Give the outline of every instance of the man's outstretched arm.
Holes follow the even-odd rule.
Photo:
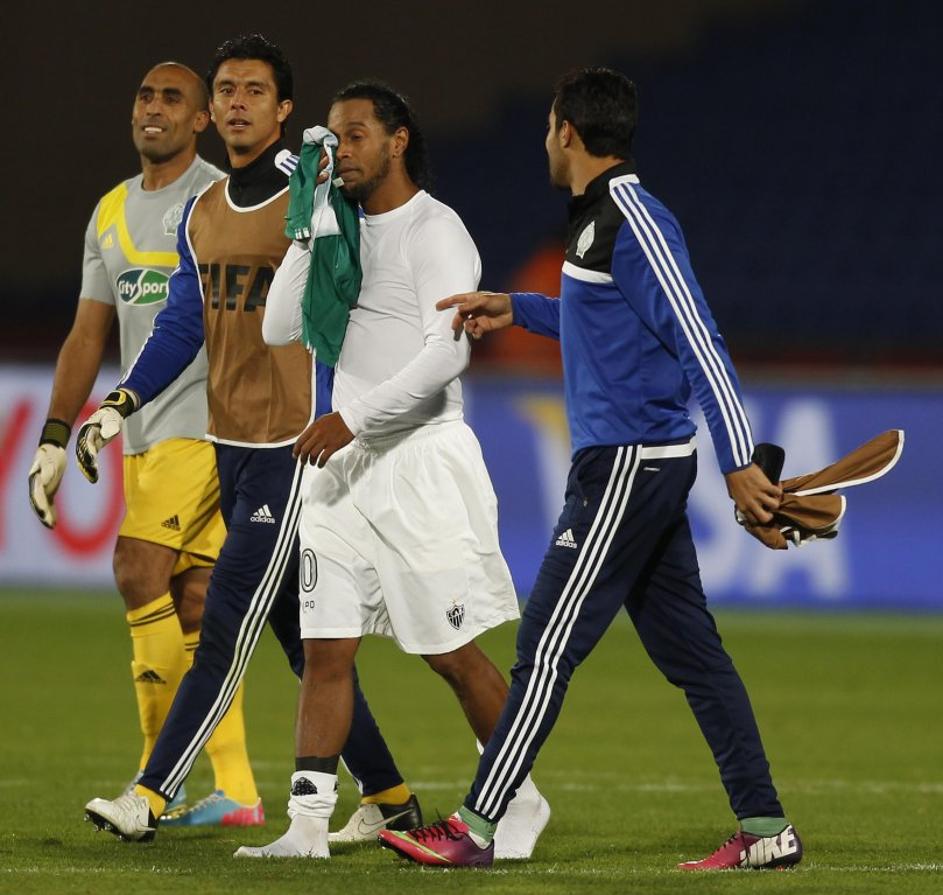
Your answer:
[[[439,311],[452,309],[456,311],[452,321],[452,328],[456,335],[463,330],[473,338],[479,339],[486,333],[506,328],[516,324],[530,331],[559,340],[560,320],[560,300],[537,293],[499,293],[479,291],[454,295],[437,302],[436,307]]]

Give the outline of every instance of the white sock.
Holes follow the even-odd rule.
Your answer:
[[[293,774],[291,780],[291,793],[288,803],[288,816],[294,818],[298,816],[316,818],[330,819],[337,801],[338,778],[336,774],[310,771],[300,771]]]
[[[529,802],[538,799],[540,794],[535,785],[530,774],[528,774],[519,786],[513,801],[518,802]]]
[[[328,834],[329,820],[337,800],[337,776],[318,772],[302,771],[292,775],[291,794],[288,803],[288,814],[291,819],[290,827],[283,836],[268,845],[260,847],[240,847],[235,854],[236,857],[290,857],[329,858]]]

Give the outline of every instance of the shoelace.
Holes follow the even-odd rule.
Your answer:
[[[462,834],[453,827],[448,819],[438,821],[430,825],[417,829],[412,832],[413,837],[419,841],[448,839],[454,841],[460,840]]]
[[[223,797],[216,792],[213,792],[196,802],[189,810],[189,812],[193,812],[199,809],[215,803],[222,800]]]
[[[724,843],[724,844],[715,850],[709,857],[712,858],[719,854],[736,840],[741,838],[742,834],[738,831],[730,836]]]

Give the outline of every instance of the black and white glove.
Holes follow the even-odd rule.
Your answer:
[[[785,458],[785,452],[783,448],[777,445],[763,442],[755,445],[751,459],[763,472],[772,484],[779,485]],[[735,520],[739,525],[749,528],[746,518],[735,506]]]
[[[121,431],[123,420],[138,408],[138,398],[130,390],[118,388],[107,396],[99,407],[86,421],[79,430],[75,449],[78,465],[84,475],[91,483],[96,483],[99,477],[98,456],[102,448],[115,438]]]
[[[55,527],[57,519],[53,501],[66,467],[66,448],[72,428],[62,420],[48,419],[44,425],[39,445],[28,473],[29,493],[30,504],[43,525],[50,529]]]

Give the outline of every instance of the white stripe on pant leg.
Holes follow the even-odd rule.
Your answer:
[[[488,816],[499,807],[503,793],[518,771],[549,707],[558,670],[559,659],[565,649],[582,604],[593,585],[607,557],[627,506],[636,472],[641,462],[641,451],[634,448],[628,471],[628,480],[613,495],[608,517],[600,542],[601,550],[596,561],[589,567],[568,596],[566,612],[558,618],[550,647],[540,657],[541,665],[537,673],[542,679],[542,695],[530,708],[530,721],[523,729],[523,741],[515,746],[506,761],[505,767],[490,784],[495,793],[489,798],[479,798],[478,803],[484,806],[483,813]]]
[[[298,514],[296,509],[292,516],[286,515],[286,522],[282,530],[290,533],[287,543],[277,544],[263,579],[243,620],[236,642],[231,666],[220,687],[218,695],[199,728],[163,785],[166,792],[171,787],[176,788],[184,781],[198,755],[230,706],[256,646],[282,582],[286,566],[290,557],[294,533],[297,529]],[[268,587],[263,594],[262,587]]]
[[[297,530],[300,512],[299,479],[296,469],[281,527],[270,559],[244,617],[234,645],[233,658],[230,668],[220,687],[220,691],[203,722],[165,782],[165,786],[180,786],[197,755],[227,710],[243,677],[246,667],[270,612],[272,603],[281,584]]]
[[[566,613],[568,592],[582,579],[586,569],[595,561],[600,531],[605,531],[614,496],[621,488],[626,467],[625,458],[625,448],[620,447],[617,452],[604,494],[576,564],[563,588],[535,651],[534,668],[519,710],[508,734],[483,786],[482,791],[493,785],[502,763],[514,752],[516,739],[526,730],[532,718],[533,708],[543,696],[543,681],[540,664],[544,655],[554,647],[552,642],[559,624],[559,619]]]
[[[620,447],[617,451],[603,497],[581,551],[546,626],[535,651],[535,664],[545,646],[546,639],[551,636],[553,627],[558,616],[565,608],[564,596],[574,580],[580,575],[583,567],[588,561],[598,528],[603,521],[612,490],[618,478],[624,454],[624,448]],[[525,719],[524,708],[533,697],[533,692],[538,683],[538,675],[535,670],[529,680],[520,709],[483,785],[483,789],[491,783],[496,769],[512,746],[514,738]]]
[[[234,697],[255,647],[270,613],[272,604],[280,588],[286,566],[289,560],[300,513],[298,500],[293,492],[289,500],[273,553],[244,617],[234,646],[233,659],[216,699],[198,730],[164,783],[164,789],[179,786],[187,776],[196,757],[228,709]]]
[[[538,732],[551,702],[553,690],[558,674],[558,664],[569,640],[583,603],[594,585],[608,554],[629,500],[633,483],[641,458],[639,452],[634,459],[627,487],[621,493],[615,518],[607,536],[602,557],[594,566],[589,577],[585,578],[569,602],[568,620],[564,620],[565,631],[550,653],[550,664],[546,662],[547,656],[542,657],[544,663],[539,672],[546,681],[546,687],[543,698],[534,707],[537,711],[535,719],[526,731],[523,742],[512,755],[507,766],[492,785],[494,792],[490,798],[479,799],[478,804],[484,804],[482,812],[485,816],[490,816],[498,809],[510,783],[517,775]]]
[[[579,588],[597,561],[600,544],[606,541],[605,533],[611,521],[613,507],[618,504],[618,496],[624,486],[628,470],[635,461],[635,449],[632,448],[631,459],[626,463],[626,447],[620,447],[617,452],[607,486],[577,562],[562,590],[556,606],[535,650],[534,667],[520,709],[483,785],[482,793],[494,785],[502,764],[510,760],[516,751],[518,738],[525,735],[537,706],[545,697],[543,689],[545,683],[544,668],[541,663],[546,655],[553,652],[557,635],[565,626],[565,617],[570,605],[572,591]],[[483,804],[480,795],[475,805]]]
[[[268,618],[272,603],[279,590],[294,542],[300,516],[301,491],[300,484],[301,464],[297,465],[292,482],[284,515],[272,554],[243,619],[234,646],[233,659],[214,702],[202,723],[161,786],[162,792],[174,791],[185,779],[197,756],[228,709],[245,672],[246,667]]]
[[[518,772],[549,708],[554,685],[558,675],[558,663],[565,651],[582,606],[592,589],[605,561],[628,505],[636,473],[641,463],[641,451],[639,448],[632,462],[628,484],[621,496],[620,503],[599,562],[594,567],[590,577],[585,580],[575,598],[574,611],[570,613],[566,628],[553,654],[546,694],[540,704],[537,716],[516,755],[509,760],[513,763],[504,775],[504,781],[496,786],[496,793],[488,802],[490,810],[496,810],[499,805],[508,786]]]

